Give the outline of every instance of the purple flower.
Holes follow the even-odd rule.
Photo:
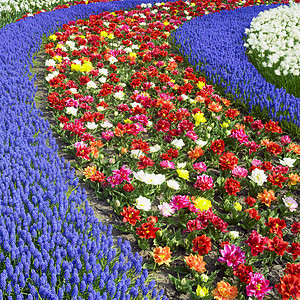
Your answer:
[[[218,258],[218,261],[222,263],[227,263],[228,266],[231,267],[235,270],[240,264],[244,264],[246,260],[245,259],[245,252],[242,252],[240,248],[241,247],[236,246],[233,244],[231,245],[226,245],[224,246],[224,250],[220,250],[220,252],[222,256]]]

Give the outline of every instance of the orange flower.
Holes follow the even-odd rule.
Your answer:
[[[100,148],[104,145],[102,141],[100,140],[96,141],[91,141],[90,143],[92,147],[96,147]]]
[[[188,152],[189,158],[193,159],[194,160],[203,155],[204,153],[205,152],[201,149],[202,148],[197,146],[194,150],[191,147],[191,151]]]
[[[156,247],[151,254],[153,256],[155,263],[159,264],[160,265],[165,264],[169,266],[169,264],[171,261],[171,255],[170,248],[166,246],[167,247]]]
[[[292,151],[297,154],[300,155],[300,146],[294,143],[290,143],[287,149],[288,151]]]
[[[232,286],[228,283],[223,281],[217,283],[217,288],[212,291],[212,295],[213,295],[215,299],[220,300],[231,300],[236,298],[238,293],[238,290],[236,286]]]
[[[121,154],[124,154],[128,152],[128,149],[123,147],[121,149]]]
[[[213,112],[218,112],[222,111],[223,107],[218,103],[213,101],[214,102],[211,102],[208,106],[209,110],[211,110]]]
[[[263,193],[258,193],[257,197],[261,202],[265,204],[269,207],[270,207],[272,201],[278,200],[277,199],[274,194],[274,191],[272,190],[266,191],[268,190],[264,189]]]
[[[223,98],[221,98],[222,101],[224,105],[228,106],[227,107],[231,105],[231,104],[230,100]]]
[[[261,145],[266,146],[268,146],[270,143],[269,139],[264,139],[266,140],[261,140]]]
[[[97,147],[90,146],[92,147],[90,147],[91,151],[91,152],[94,157],[94,158],[98,158],[99,156],[99,151]]]
[[[84,174],[86,179],[90,179],[92,175],[93,175],[97,172],[97,168],[94,166],[89,166],[84,169],[83,174]]]
[[[176,62],[174,61],[169,61],[168,66],[167,65],[166,70],[171,71],[175,70],[177,67],[178,66]]]
[[[192,269],[196,271],[197,272],[202,273],[206,271],[205,267],[206,263],[203,260],[203,256],[198,255],[200,254],[195,255],[191,254],[189,256],[185,257],[186,264]]]
[[[300,176],[298,174],[292,173],[290,175],[289,173],[289,178],[290,180],[288,184],[289,185],[296,185],[298,181],[299,183],[300,181]]]
[[[205,97],[200,96],[196,96],[195,100],[198,102],[203,103],[205,102]]]
[[[234,126],[238,129],[246,130],[245,129],[245,125],[243,124],[237,124]]]

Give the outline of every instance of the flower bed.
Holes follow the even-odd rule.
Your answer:
[[[134,6],[136,2],[124,2],[120,4],[109,5],[105,4],[70,8],[67,14],[62,10],[37,16],[8,26],[0,30],[1,43],[0,96],[1,159],[0,166],[1,175],[0,236],[0,299],[148,299],[152,299],[152,292],[156,299],[166,299],[162,291],[158,292],[154,289],[155,282],[147,282],[147,270],[142,270],[141,257],[131,253],[130,243],[119,240],[117,245],[113,245],[111,226],[107,227],[97,220],[87,202],[85,193],[79,187],[73,171],[58,157],[56,144],[47,121],[43,120],[34,103],[34,78],[30,78],[30,68],[34,54],[39,49],[43,35],[62,27],[64,23],[109,9],[117,10],[123,7]]]
[[[98,192],[102,192],[125,223],[123,229],[134,234],[142,249],[152,250],[153,264],[147,266],[168,265],[182,275],[170,278],[179,290],[188,292],[192,297],[219,297],[244,299],[244,294],[262,299],[271,289],[269,279],[281,295],[298,297],[298,292],[291,289],[292,285],[299,285],[299,265],[297,261],[299,253],[299,224],[296,217],[298,213],[299,158],[300,146],[294,143],[288,135],[284,134],[278,123],[270,120],[264,122],[249,115],[243,116],[224,95],[218,95],[212,86],[190,66],[185,65],[183,57],[173,51],[169,43],[170,33],[184,22],[196,16],[206,19],[205,13],[231,8],[221,3],[197,3],[172,2],[154,5],[145,3],[130,10],[117,10],[93,16],[88,20],[71,21],[64,25],[62,30],[48,36],[45,47],[48,58],[46,62],[49,91],[48,101],[58,121],[56,130],[69,142],[67,150],[77,158],[85,178]],[[284,266],[276,279],[268,276],[273,263]],[[224,14],[237,14],[241,17],[244,8]],[[223,12],[211,15],[223,16]],[[262,261],[269,267],[263,268]],[[189,48],[186,42],[182,47]]]
[[[235,100],[241,99],[245,103],[249,105],[250,112],[258,106],[267,113],[270,118],[280,121],[286,121],[297,125],[292,128],[295,133],[299,134],[300,119],[299,116],[299,98],[289,94],[283,88],[277,89],[271,84],[266,81],[249,61],[246,54],[243,40],[245,28],[249,28],[251,22],[259,13],[268,9],[276,7],[277,6],[255,6],[236,10],[232,12],[224,11],[218,14],[214,14],[208,15],[202,18],[196,18],[190,22],[186,23],[179,29],[173,33],[175,40],[180,46],[180,48],[191,64],[196,66],[197,70],[205,73],[214,83],[219,85],[225,89],[226,94],[232,94]],[[199,49],[196,52],[192,49]],[[284,124],[290,127],[286,122]],[[198,36],[202,36],[199,40]]]

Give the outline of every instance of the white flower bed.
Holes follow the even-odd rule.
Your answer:
[[[257,58],[262,62],[262,66],[266,68],[274,68],[274,73],[277,75],[283,75],[285,76],[291,74],[296,76],[300,76],[300,4],[291,3],[290,6],[282,6],[266,11],[260,13],[251,23],[250,29],[246,28],[247,39],[244,45],[249,51],[250,54],[254,53],[259,56]]]

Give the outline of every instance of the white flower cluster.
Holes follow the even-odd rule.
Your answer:
[[[300,4],[293,3],[289,6],[282,6],[262,12],[257,17],[252,20],[250,29],[246,28],[247,39],[244,45],[249,51],[249,53],[258,52],[259,57],[262,62],[263,67],[275,68],[274,73],[277,75],[286,75],[291,74],[296,76],[300,76],[300,24],[299,20],[300,12]]]
[[[0,15],[2,15],[5,13],[11,13],[15,12],[17,13],[21,12],[25,13],[30,12],[35,12],[39,10],[46,9],[48,10],[61,4],[66,4],[70,2],[69,0],[49,0],[45,1],[37,0],[9,0],[11,1],[4,0],[0,0]]]

